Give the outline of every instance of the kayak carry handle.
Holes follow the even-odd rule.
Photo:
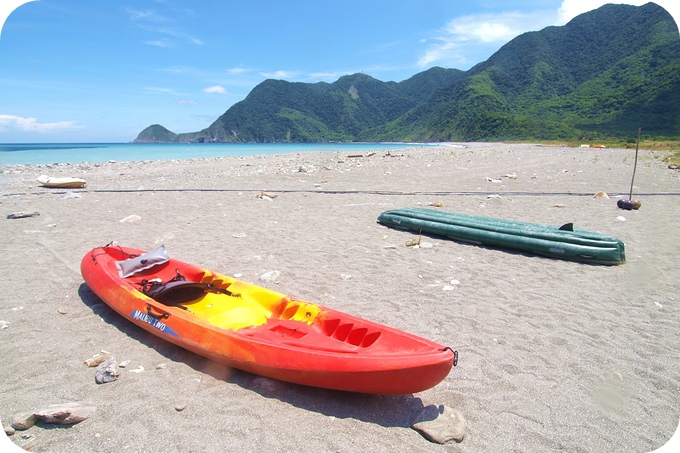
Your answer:
[[[442,351],[443,352],[447,350],[450,350],[452,353],[453,351],[454,357],[453,366],[457,366],[458,358],[458,351],[456,350],[451,349],[453,348],[446,346],[448,347],[443,348]]]
[[[153,307],[149,304],[147,304],[147,314],[157,320],[163,319],[167,319],[170,315],[169,313],[165,312],[164,311],[161,315],[157,315],[152,312],[152,309],[156,308],[154,307]]]

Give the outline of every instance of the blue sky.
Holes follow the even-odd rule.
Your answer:
[[[0,143],[31,142],[128,142],[147,126],[158,122],[174,132],[193,132],[204,128],[268,77],[299,82],[333,82],[343,75],[363,72],[383,81],[402,81],[434,65],[465,70],[486,59],[515,36],[551,25],[562,25],[575,16],[608,2],[596,0],[481,0],[248,0],[0,0]],[[678,21],[680,4],[677,0],[658,0]],[[639,5],[647,2],[632,0],[624,3]]]

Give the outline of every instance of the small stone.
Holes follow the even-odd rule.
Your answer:
[[[140,365],[136,369],[128,370],[131,372],[136,373],[140,373],[144,371],[144,367]]]
[[[32,413],[28,412],[21,412],[16,414],[12,418],[11,426],[13,429],[22,431],[30,428],[34,425],[38,418]]]
[[[8,321],[0,320],[0,330],[3,330],[9,328],[10,322]]]
[[[429,440],[436,443],[444,444],[453,440],[457,442],[461,442],[465,436],[466,422],[461,413],[444,405],[429,405],[420,412],[412,424],[412,428]]]
[[[618,221],[626,221],[626,218],[622,216],[617,216],[616,219]]]
[[[111,382],[117,380],[120,374],[117,363],[115,357],[111,357],[99,364],[96,369],[95,380],[97,384],[101,384]]]
[[[120,368],[124,368],[128,366],[131,361],[129,360],[124,360],[126,361],[122,361],[119,365]]]
[[[66,307],[59,307],[57,310],[57,312],[63,315],[68,313],[66,312],[68,312]]]
[[[352,279],[352,276],[349,274],[341,274],[341,279],[347,281]]]
[[[14,428],[10,426],[5,426],[4,429],[4,431],[7,436],[11,436],[15,434],[16,432],[15,428]]]
[[[155,369],[157,370],[161,369],[165,369],[166,368],[166,364],[160,364],[156,365]]]
[[[594,196],[594,198],[603,199],[608,199],[610,198],[606,192],[600,191],[601,192],[597,192]]]
[[[179,405],[175,406],[175,410],[178,412],[179,412],[183,411],[186,407],[186,404],[182,404],[184,405]]]
[[[96,410],[96,406],[89,403],[84,403],[75,402],[71,403],[66,403],[51,405],[46,408],[36,412],[33,414],[44,423],[68,424],[73,424],[78,423],[90,417]]]

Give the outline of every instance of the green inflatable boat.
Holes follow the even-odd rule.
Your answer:
[[[617,265],[625,262],[625,254],[624,243],[617,238],[595,232],[573,228],[573,224],[566,224],[560,227],[515,221],[421,208],[405,208],[382,212],[377,221],[389,227],[447,237],[456,240],[474,244],[518,250],[559,259],[607,265]]]

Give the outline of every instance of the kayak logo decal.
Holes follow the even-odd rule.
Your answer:
[[[139,320],[144,322],[150,325],[156,329],[164,333],[177,337],[180,337],[175,331],[166,324],[155,318],[143,312],[138,310],[134,310],[131,314],[132,319]]]

